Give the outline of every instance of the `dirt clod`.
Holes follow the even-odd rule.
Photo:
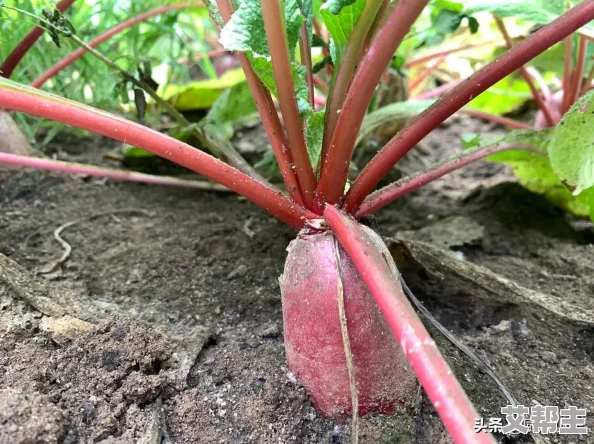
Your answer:
[[[62,441],[66,433],[68,426],[67,417],[61,409],[47,399],[47,397],[36,393],[24,393],[20,391],[11,389],[1,389],[0,394],[0,443],[8,443],[21,444],[30,443],[57,443]]]

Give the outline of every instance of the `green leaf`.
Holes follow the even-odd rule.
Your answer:
[[[346,6],[350,6],[358,0],[328,0],[322,8],[326,10],[330,13],[334,15],[339,15]]]
[[[324,129],[325,110],[318,112],[311,112],[307,117],[305,130],[306,144],[310,161],[315,172],[319,171]]]
[[[577,101],[565,115],[554,131],[549,150],[549,154],[553,170],[565,185],[573,191],[575,196],[594,185],[594,90],[591,90]]]
[[[456,12],[462,12],[464,7],[463,4],[457,1],[445,0],[432,0],[431,3],[431,7],[435,8],[436,9],[445,9]]]
[[[321,22],[323,21],[323,19],[321,15],[321,8],[323,5],[323,0],[312,0],[312,3],[313,15],[315,19]]]
[[[542,73],[550,72],[555,74],[558,78],[562,78],[564,71],[564,67],[565,51],[564,42],[553,46],[533,59],[530,63],[531,67],[532,65]],[[495,52],[493,57],[500,57],[506,50],[505,48],[501,48]]]
[[[303,66],[293,62],[291,65],[292,76],[299,110],[300,114],[311,110],[308,98],[308,90],[305,78],[306,68]],[[257,73],[264,84],[271,92],[274,96],[278,96],[276,85],[272,68],[270,61],[262,58],[250,58],[253,70]]]
[[[256,111],[256,105],[247,82],[242,82],[223,92],[215,102],[210,110],[206,115],[206,119],[216,123],[233,122],[240,120],[249,114]]]
[[[537,149],[541,150],[543,155],[547,155],[547,148],[552,137],[552,128],[538,131],[532,130],[514,130],[504,135],[484,134],[478,134],[468,133],[462,135],[462,143],[465,148],[484,148],[505,143],[508,144],[518,144],[529,145]],[[488,158],[492,159],[501,154],[494,154]],[[520,151],[522,154],[526,151]]]
[[[474,34],[478,32],[479,28],[479,23],[477,19],[471,16],[468,17],[468,26],[471,33],[472,34]]]
[[[266,36],[260,1],[256,0],[239,0],[237,9],[221,32],[220,41],[227,50],[243,52],[247,55],[255,72],[274,96],[278,95],[271,62],[270,52]],[[295,55],[301,27],[305,20],[301,13],[300,6],[303,0],[285,0],[284,5],[285,23],[287,42],[292,65],[292,75],[300,113],[311,110],[308,100],[308,93],[304,70],[295,61]]]
[[[553,204],[577,216],[594,218],[594,188],[590,188],[576,197],[565,187],[554,172],[547,157],[523,151],[504,151],[485,159],[488,161],[505,164],[511,167],[514,173],[524,187],[535,193],[543,195]]]
[[[450,10],[444,9],[439,12],[434,19],[432,25],[443,34],[446,35],[458,29],[465,15]]]
[[[328,48],[328,44],[319,36],[316,34],[314,34],[312,40],[312,47],[321,47]]]
[[[566,6],[575,6],[584,0],[508,0],[504,1],[492,0],[460,0],[466,6],[465,13],[470,14],[486,11],[501,17],[513,17],[516,19],[521,19],[538,24],[547,24],[556,19],[566,11]],[[581,31],[586,34],[592,36],[594,35],[594,25],[590,24],[582,28]]]
[[[479,24],[477,20],[464,11],[464,5],[458,1],[440,0],[434,0],[430,2],[429,15],[431,26],[424,30],[419,33],[421,37],[419,42],[414,46],[434,46],[444,41],[448,35],[456,31],[465,19],[468,21],[468,28],[472,34],[477,33]]]
[[[123,154],[126,159],[143,159],[156,157],[156,155],[150,152],[137,147],[131,146],[126,144],[123,148]]]
[[[565,49],[565,40],[550,48],[533,59],[530,64],[543,73],[545,80],[550,80],[546,77],[550,75],[552,81],[555,77],[562,78],[564,73]],[[586,61],[584,73],[588,73],[592,67],[594,59],[594,45],[588,44],[586,52]],[[573,51],[572,58],[574,65],[577,58],[579,36],[573,34]],[[497,57],[504,53],[506,49],[502,49],[494,54]]]
[[[553,204],[575,215],[583,217],[589,217],[594,221],[594,187],[586,190],[577,196],[573,195],[563,184],[554,172],[549,159],[546,155],[520,150],[509,150],[497,153],[487,157],[486,161],[508,165],[523,186],[533,192],[544,196]],[[463,136],[463,145],[467,148],[473,148],[478,149],[501,143],[524,143],[543,150],[543,154],[550,146],[555,129],[551,128],[537,132],[523,130],[513,131],[502,137],[487,135],[468,134]]]
[[[227,90],[220,95],[214,103],[204,119],[203,120],[204,124],[207,125],[222,138],[228,140],[233,136],[233,125],[241,121],[251,114],[256,111],[256,105],[247,82],[242,82]]]
[[[415,101],[397,102],[381,108],[365,116],[358,135],[356,143],[357,144],[366,137],[374,132],[379,127],[391,121],[410,118],[414,117],[426,109],[436,101],[432,100],[424,100],[422,101]]]
[[[524,103],[532,98],[529,87],[524,80],[516,76],[512,75],[501,80],[474,99],[468,105],[468,107],[492,114],[498,115],[502,115],[510,113],[521,107]]]
[[[211,20],[216,24],[219,29],[223,29],[223,22],[218,6],[215,1],[216,0],[205,0],[204,2]]]
[[[506,164],[511,167],[523,186],[531,191],[545,196],[550,202],[578,216],[594,218],[594,195],[591,188],[578,196],[574,196],[561,182],[552,169],[548,158],[531,153],[523,152],[521,157],[517,152],[501,152],[493,159],[488,160]]]
[[[245,82],[245,76],[241,68],[226,71],[219,79],[205,80],[193,82],[184,85],[166,85],[160,95],[172,104],[180,111],[187,111],[210,108],[221,94],[226,90],[240,83]]]
[[[321,14],[331,37],[330,50],[334,66],[339,66],[343,56],[346,45],[365,6],[366,0],[330,0],[321,7]]]
[[[270,58],[270,53],[266,36],[260,0],[239,0],[237,9],[221,32],[220,41],[227,50],[249,53],[254,57]],[[284,2],[285,8],[285,23],[287,39],[290,55],[294,61],[295,51],[298,40],[301,25],[305,19],[301,16],[298,0],[287,0]]]
[[[115,85],[114,91],[114,95],[118,97],[121,101],[124,104],[128,104],[130,100],[128,93],[128,82],[125,80],[121,81]]]
[[[316,74],[320,71],[326,67],[326,65],[333,63],[331,57],[327,57],[313,65],[312,70],[313,73]]]

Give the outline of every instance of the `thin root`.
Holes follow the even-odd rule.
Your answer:
[[[352,443],[357,444],[359,431],[358,400],[358,395],[355,372],[355,368],[348,332],[347,324],[344,301],[344,295],[342,279],[340,258],[338,242],[334,237],[334,249],[337,268],[337,279],[338,307],[341,331],[343,342],[349,378],[352,404]]]
[[[36,274],[47,274],[52,272],[59,266],[69,259],[72,251],[72,246],[61,237],[63,230],[81,222],[87,221],[104,216],[110,216],[115,218],[115,214],[128,213],[139,213],[148,216],[152,215],[147,210],[134,208],[130,209],[115,210],[93,214],[87,217],[67,222],[54,230],[53,234],[55,239],[63,247],[63,255],[58,259],[48,264]]]
[[[517,406],[517,401],[499,377],[486,361],[481,358],[467,346],[461,342],[458,338],[446,329],[423,305],[415,296],[407,285],[402,276],[400,276],[400,280],[405,293],[418,310],[426,317],[428,321],[440,331],[444,336],[464,353],[468,356],[477,368],[489,376],[496,384],[506,398],[509,404],[513,406]],[[533,433],[532,436],[536,444],[547,444],[551,442],[547,438]]]
[[[496,384],[506,398],[510,405],[516,406],[517,402],[512,394],[488,363],[478,356],[476,353],[463,343],[454,335],[445,328],[424,306],[416,297],[412,292],[404,280],[400,275],[400,280],[405,293],[414,305],[426,318],[432,325],[436,328],[454,345],[470,358],[476,367],[490,377]]]

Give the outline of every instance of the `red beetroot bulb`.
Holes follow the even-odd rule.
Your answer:
[[[283,309],[285,348],[289,368],[313,398],[314,404],[325,417],[342,417],[352,412],[349,378],[338,310],[338,275],[336,261],[334,236],[329,232],[309,234],[303,229],[300,234],[288,247],[288,255],[280,282]],[[398,407],[410,404],[419,397],[417,380],[390,329],[351,260],[339,245],[341,273],[348,333],[351,345],[358,391],[359,412],[361,416],[373,411],[388,414],[394,413]],[[377,240],[379,249],[390,258],[390,253],[379,236],[369,228],[363,227]]]

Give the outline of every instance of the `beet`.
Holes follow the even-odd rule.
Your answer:
[[[303,230],[288,248],[288,255],[280,282],[283,309],[285,348],[289,368],[313,398],[314,404],[325,417],[342,417],[352,412],[349,378],[339,318],[337,292],[338,277],[336,263],[334,236],[329,232],[310,234]],[[418,386],[416,378],[390,329],[351,260],[339,246],[347,328],[351,345],[358,391],[359,416],[373,411],[388,414],[418,398]],[[363,227],[378,242],[380,250],[389,256],[389,252],[379,236],[369,228]]]
[[[35,152],[29,143],[28,139],[20,130],[18,126],[13,119],[10,113],[0,110],[0,153],[19,154],[17,155],[29,156],[33,155]]]

